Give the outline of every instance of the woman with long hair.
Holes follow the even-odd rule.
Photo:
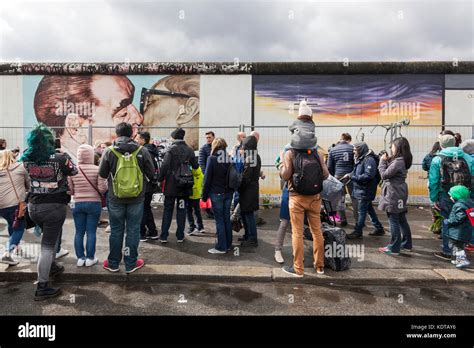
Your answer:
[[[215,138],[212,143],[211,148],[211,155],[208,157],[205,172],[202,196],[202,200],[205,201],[210,197],[215,220],[217,233],[217,242],[214,248],[207,250],[211,254],[224,254],[232,249],[232,228],[230,216],[230,212],[233,195],[233,190],[228,187],[227,182],[227,175],[231,160],[226,150],[227,144],[223,138]]]
[[[0,217],[4,218],[7,222],[8,226],[9,239],[6,246],[5,251],[0,262],[13,266],[19,263],[13,259],[12,252],[17,249],[24,233],[24,220],[22,216],[24,212],[25,205],[26,191],[29,187],[28,176],[22,165],[16,161],[15,154],[10,150],[2,150],[0,153]]]
[[[407,173],[412,164],[413,158],[408,140],[402,136],[393,141],[391,148],[392,155],[385,154],[381,157],[378,169],[383,180],[381,196],[378,209],[387,212],[389,220],[391,235],[391,243],[385,247],[379,248],[379,252],[392,255],[399,255],[401,250],[408,251],[412,251],[412,241],[411,230],[406,217],[407,211],[408,187],[406,183]]]
[[[67,153],[56,153],[54,137],[50,129],[40,123],[29,134],[27,140],[28,147],[22,157],[23,164],[30,178],[31,182],[28,198],[28,208],[31,219],[42,229],[41,249],[38,261],[38,282],[34,300],[42,300],[60,295],[60,289],[50,287],[48,283],[49,277],[54,277],[64,271],[64,266],[60,265],[55,262],[56,251],[70,198],[68,194],[67,176],[77,175],[77,169]]]

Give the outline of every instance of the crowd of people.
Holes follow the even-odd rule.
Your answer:
[[[265,179],[258,149],[260,134],[255,130],[247,136],[244,132],[237,133],[237,142],[230,150],[225,140],[211,131],[205,132],[206,140],[197,157],[185,140],[185,129],[177,128],[170,135],[170,141],[167,146],[156,145],[147,131],[140,131],[134,139],[132,124],[121,123],[116,126],[116,138],[113,143],[97,142],[95,146],[81,145],[75,154],[77,161],[61,150],[50,129],[41,123],[28,134],[26,151],[17,159],[19,151],[9,150],[5,140],[0,139],[0,216],[7,221],[9,237],[1,262],[14,266],[19,263],[14,257],[26,228],[33,226],[41,233],[41,250],[38,261],[38,278],[35,300],[41,300],[59,295],[61,289],[51,286],[50,279],[63,272],[65,268],[55,260],[68,253],[61,248],[62,232],[69,204],[75,225],[74,246],[78,267],[91,267],[98,263],[96,255],[96,232],[99,225],[109,223],[109,253],[103,264],[104,270],[119,273],[122,260],[127,274],[137,271],[146,264],[139,256],[139,242],[157,240],[163,244],[168,242],[175,206],[176,210],[176,243],[184,243],[187,236],[206,233],[201,208],[216,224],[216,243],[207,251],[214,255],[225,254],[234,249],[233,232],[244,228],[244,235],[238,239],[242,248],[258,248],[259,180]],[[354,230],[347,235],[348,239],[362,239],[367,213],[374,228],[368,235],[380,236],[386,233],[373,206],[379,185],[381,185],[378,209],[387,213],[391,237],[390,243],[379,248],[380,254],[395,255],[413,250],[412,234],[407,216],[409,191],[406,179],[414,160],[407,138],[399,137],[392,142],[390,152],[375,153],[365,141],[352,144],[351,134],[343,133],[339,141],[326,153],[317,143],[313,112],[306,102],[301,101],[297,118],[289,127],[289,140],[275,161],[282,183],[280,222],[275,239],[275,262],[284,264],[283,246],[286,233],[291,230],[293,261],[283,267],[283,271],[296,277],[304,277],[303,257],[304,253],[303,232],[307,224],[313,240],[313,265],[317,274],[324,274],[325,256],[321,211],[325,210],[321,193],[325,181],[331,176],[345,185],[341,204],[331,213],[343,228],[348,225],[344,193],[350,194],[354,220]],[[474,139],[461,142],[460,135],[444,130],[421,166],[429,173],[429,193],[434,219],[442,219],[439,230],[443,248],[434,255],[451,262],[458,268],[470,266],[464,250],[473,250],[473,211]],[[156,225],[152,204],[154,193],[164,194],[163,211],[160,230]],[[101,219],[101,212],[108,209],[108,222]]]

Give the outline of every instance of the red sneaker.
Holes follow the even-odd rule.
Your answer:
[[[111,272],[118,272],[119,270],[119,268],[111,268],[109,265],[109,264],[108,260],[105,260],[103,264],[103,268],[106,270],[110,271]]]
[[[465,251],[474,252],[474,244],[469,244],[465,247]]]
[[[136,266],[132,269],[125,272],[128,274],[132,273],[141,268],[145,265],[145,263],[143,259],[137,259],[136,264]]]

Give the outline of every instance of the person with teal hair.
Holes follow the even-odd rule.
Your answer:
[[[28,134],[27,141],[28,146],[20,159],[23,162],[28,161],[33,162],[38,164],[41,163],[46,162],[55,151],[54,141],[55,139],[53,134],[50,129],[46,126],[44,124],[40,123]]]
[[[50,129],[43,124],[39,124],[30,131],[27,140],[28,146],[21,159],[31,181],[28,197],[28,211],[33,222],[42,229],[41,249],[38,261],[38,282],[34,300],[38,301],[58,296],[61,292],[59,288],[53,288],[48,285],[49,278],[56,276],[64,271],[64,266],[55,263],[55,255],[66,214],[70,197],[68,193],[67,177],[77,175],[77,169],[68,154],[55,152],[54,136]]]
[[[470,264],[467,258],[464,248],[470,241],[472,236],[473,223],[469,216],[469,215],[474,207],[474,202],[470,197],[470,191],[466,186],[460,185],[455,185],[448,191],[449,195],[454,204],[448,218],[444,220],[447,230],[447,236],[449,240],[449,245],[452,250],[452,254],[455,259],[451,261],[458,269],[467,268]]]

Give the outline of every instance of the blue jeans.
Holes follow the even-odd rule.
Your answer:
[[[9,207],[0,209],[0,217],[4,218],[7,222],[8,226],[9,239],[6,245],[6,251],[10,252],[18,246],[22,238],[24,231],[24,219],[20,220],[18,227],[14,229],[13,227],[15,212],[18,206]]]
[[[443,218],[446,219],[448,218],[452,208],[454,204],[450,199],[447,194],[443,193],[442,193],[439,201],[440,213]],[[446,224],[442,223],[442,229],[441,233],[442,239],[442,249],[443,253],[448,254],[450,255],[452,251],[450,247],[449,246],[449,239],[447,235],[448,231],[448,228]]]
[[[132,269],[136,266],[138,255],[138,249],[140,234],[140,225],[143,214],[143,202],[128,204],[124,204],[109,202],[109,218],[111,231],[109,239],[109,246],[110,250],[108,258],[109,266],[112,268],[118,268],[122,258],[122,249],[125,231],[126,229],[124,256],[125,269],[128,271]]]
[[[290,220],[289,205],[289,192],[286,184],[282,191],[281,200],[280,213],[279,215],[280,219]]]
[[[406,212],[397,214],[393,213],[387,213],[389,220],[391,236],[391,243],[387,246],[391,251],[395,253],[399,253],[401,248],[408,249],[412,249],[412,241],[411,230],[406,217]],[[400,236],[403,235],[403,237]]]
[[[183,197],[165,196],[164,203],[164,207],[160,239],[166,241],[169,235],[169,230],[172,221],[175,201],[176,201],[176,207],[177,211],[176,216],[177,224],[176,239],[180,240],[184,239],[184,232],[186,220],[186,199]]]
[[[383,227],[378,218],[376,214],[375,210],[372,205],[372,200],[362,199],[358,199],[358,220],[355,227],[355,232],[362,235],[362,231],[364,226],[365,226],[365,222],[367,214],[369,214],[371,221],[373,225],[376,229],[382,229]]]
[[[96,232],[102,209],[100,202],[76,202],[73,210],[72,208],[72,214],[74,221],[76,231],[74,241],[75,252],[78,259],[83,259],[85,258],[94,259],[96,246]],[[84,252],[84,238],[85,234],[87,235],[86,246],[86,256]]]
[[[255,216],[255,212],[241,212],[242,221],[245,231],[245,235],[247,236],[247,240],[251,240],[256,241],[257,239],[257,232]]]
[[[226,251],[232,248],[232,229],[230,216],[230,212],[232,201],[233,193],[215,194],[211,193],[210,196],[216,225],[217,235],[217,243],[215,249],[222,251]]]

